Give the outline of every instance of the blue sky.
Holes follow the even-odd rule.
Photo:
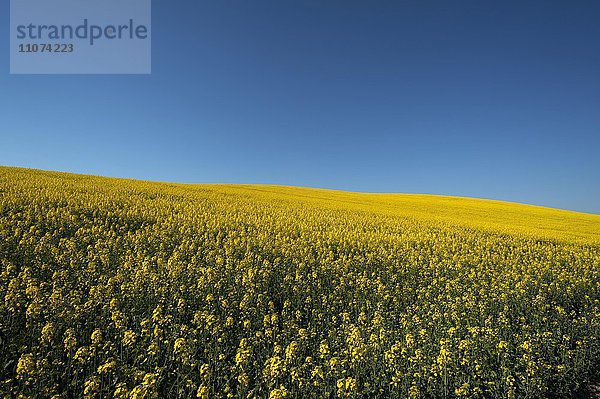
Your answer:
[[[8,1],[1,4],[0,31],[6,33],[0,44],[0,164],[164,181],[211,183],[270,183],[375,192],[434,193],[498,199],[600,213],[600,1],[362,1],[344,0],[284,1],[154,0],[153,5],[153,74],[148,76],[9,76]]]

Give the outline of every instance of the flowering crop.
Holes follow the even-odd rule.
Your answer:
[[[164,184],[0,167],[0,393],[3,397],[46,398],[532,398],[573,396],[589,384],[600,362],[600,216],[500,202],[435,196],[362,194],[287,187]]]

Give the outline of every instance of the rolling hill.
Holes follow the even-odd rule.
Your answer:
[[[384,398],[534,398],[584,395],[600,359],[600,216],[515,203],[455,197],[407,194],[370,194],[266,185],[199,185],[150,182],[2,167],[0,176],[0,310],[0,394],[27,397],[65,397],[336,398],[349,397]]]

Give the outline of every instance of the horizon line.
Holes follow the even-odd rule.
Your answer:
[[[600,217],[600,213],[589,212],[524,202],[485,197],[476,197],[438,193],[391,192],[361,191],[323,187],[292,185],[294,184],[268,183],[227,183],[223,182],[217,183],[188,182],[166,181],[141,178],[103,175],[99,174],[36,168],[22,166],[0,165],[0,168],[8,168],[41,172],[66,174],[80,176],[95,177],[118,180],[126,180],[140,182],[160,184],[170,184],[188,186],[266,186],[286,188],[292,188],[312,190],[317,190],[364,195],[399,195],[422,196],[430,196],[483,201],[513,204],[561,211],[588,215]]]

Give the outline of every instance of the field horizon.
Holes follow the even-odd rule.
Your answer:
[[[455,195],[436,193],[406,192],[384,191],[369,191],[351,190],[314,186],[305,186],[289,184],[263,183],[222,183],[184,182],[161,180],[146,179],[123,176],[110,176],[101,174],[72,172],[58,170],[46,169],[32,168],[20,166],[0,165],[0,169],[14,169],[33,172],[52,173],[71,175],[83,177],[92,177],[128,181],[171,185],[194,186],[222,186],[255,187],[266,187],[326,191],[352,194],[367,195],[411,196],[434,197],[446,198],[450,199],[484,201],[492,203],[505,204],[512,204],[575,213],[596,216],[600,217],[600,213],[556,207],[534,203],[524,202],[502,199],[483,197],[476,197],[464,195]]]
[[[526,203],[485,198],[436,194],[350,191],[326,188],[260,183],[188,183],[147,180],[124,177],[117,177],[20,167],[0,166],[0,171],[10,170],[83,179],[104,179],[108,181],[149,185],[160,187],[179,187],[185,189],[221,189],[270,194],[276,193],[282,197],[312,199],[316,201],[328,201],[345,203],[352,206],[378,206],[382,209],[401,211],[403,206],[407,213],[398,212],[399,216],[411,215],[486,228],[507,227],[518,233],[539,233],[542,237],[548,234],[560,233],[576,240],[590,241],[600,243],[600,218],[599,214]],[[525,215],[529,216],[526,220],[522,219]]]

